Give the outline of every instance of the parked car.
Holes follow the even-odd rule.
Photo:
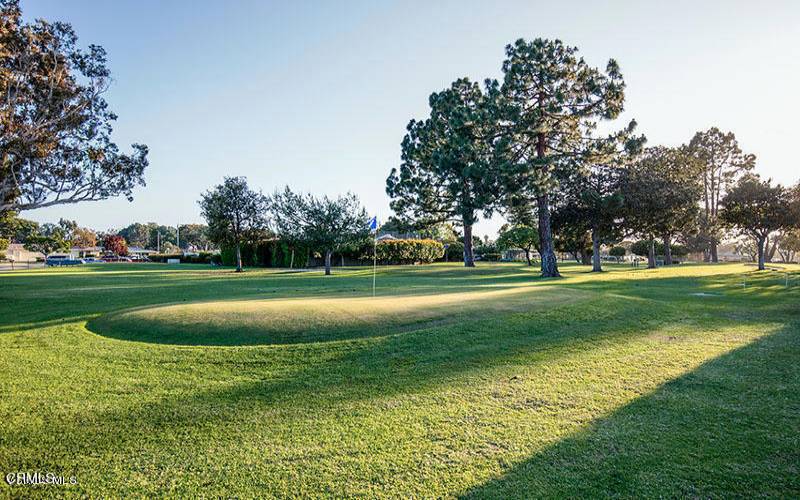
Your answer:
[[[56,255],[51,255],[46,258],[45,263],[48,266],[62,266],[79,265],[84,263],[84,261],[80,259],[73,259],[68,255],[58,254],[54,254]]]
[[[88,258],[86,258],[82,259],[84,263],[90,264],[91,263],[101,263],[105,262],[100,258],[92,257]]]
[[[108,255],[103,255],[101,258],[103,262],[133,262],[131,258],[124,256],[119,256],[111,254],[106,254]]]

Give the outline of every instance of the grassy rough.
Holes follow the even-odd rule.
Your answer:
[[[380,269],[378,298],[370,298],[371,272],[360,268],[332,275],[261,270],[239,274],[193,266],[111,265],[0,274],[0,471],[30,470],[77,476],[77,486],[0,487],[3,496],[384,496],[505,498],[539,496],[800,496],[800,269],[793,266],[789,289],[781,272],[758,273],[742,265],[690,266],[653,270],[618,267],[597,276],[578,266],[565,266],[563,280],[541,280],[525,266],[484,264],[473,270],[444,265]]]

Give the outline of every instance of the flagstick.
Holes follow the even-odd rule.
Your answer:
[[[373,272],[373,298],[376,294],[376,277],[377,255],[377,228],[374,237],[374,249]]]

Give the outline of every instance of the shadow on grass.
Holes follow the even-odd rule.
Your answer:
[[[328,408],[344,403],[434,390],[471,373],[491,374],[493,369],[515,363],[530,365],[549,362],[602,345],[627,343],[632,338],[650,335],[678,310],[669,304],[650,303],[646,315],[632,322],[630,318],[642,315],[642,302],[631,300],[610,311],[600,298],[588,302],[544,311],[503,315],[379,338],[333,344],[327,343],[299,345],[265,351],[252,350],[252,372],[248,374],[248,365],[240,359],[230,361],[242,366],[242,380],[209,390],[195,391],[189,396],[162,399],[132,408],[119,408],[100,418],[106,421],[146,427],[157,432],[189,426],[206,425],[235,420],[257,408],[301,409]],[[294,368],[288,372],[265,379],[263,369],[270,354],[274,363]]]
[[[521,312],[530,312],[560,307],[593,297],[592,292],[554,287],[519,286],[433,294],[416,294],[403,297],[347,297],[306,299],[258,299],[187,303],[134,309],[100,316],[87,322],[86,328],[99,335],[115,339],[174,345],[207,346],[248,346],[332,342],[373,337],[383,337],[413,331],[474,321],[493,315]]]
[[[594,422],[586,430],[561,441],[508,470],[500,477],[468,491],[463,498],[515,498],[538,497],[561,498],[634,497],[749,497],[758,496],[797,497],[800,493],[800,366],[800,327],[796,324],[710,361],[691,372],[667,383],[650,395],[639,398],[605,418]]]

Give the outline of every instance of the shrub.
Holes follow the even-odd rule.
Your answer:
[[[621,246],[613,246],[609,251],[609,255],[613,257],[618,257],[616,258],[624,257],[627,253],[625,248]]]
[[[291,244],[278,238],[251,243],[241,244],[241,250],[242,262],[245,267],[272,267],[285,268],[289,267],[298,268],[306,267],[312,249],[308,245],[300,244]],[[220,251],[219,264],[227,266],[234,266],[236,257],[235,247],[223,246]]]
[[[0,238],[0,261],[5,260],[6,258],[5,251],[9,246],[10,242],[9,240],[4,238]]]
[[[434,261],[443,257],[444,253],[444,247],[442,243],[434,240],[426,239],[406,239],[404,240],[385,240],[377,243],[377,258],[381,263],[388,264],[402,264],[429,263]],[[367,259],[366,255],[362,258]]]
[[[636,255],[646,257],[648,256],[649,248],[649,240],[640,240],[631,245],[631,252]],[[673,257],[682,257],[688,255],[688,249],[683,245],[677,244],[673,244],[670,246],[671,252]],[[663,256],[665,249],[663,242],[659,241],[655,241],[655,252],[657,256]]]
[[[210,252],[199,252],[198,255],[184,255],[181,253],[170,253],[152,254],[147,257],[152,262],[166,263],[170,259],[179,259],[181,263],[202,264],[208,264],[212,262],[212,257],[218,254],[213,254]]]
[[[480,254],[481,260],[485,261],[496,262],[500,260],[501,258],[501,254],[497,252],[484,252]]]
[[[445,252],[446,256],[446,260],[449,262],[457,262],[463,260],[464,246],[462,242],[457,241],[449,243],[447,248]],[[445,255],[442,256],[445,257]]]

